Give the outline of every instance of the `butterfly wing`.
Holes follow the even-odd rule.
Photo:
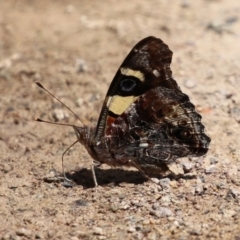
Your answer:
[[[172,57],[172,52],[162,40],[154,37],[147,37],[135,45],[121,65],[111,83],[104,102],[96,130],[95,139],[97,143],[105,134],[106,126],[107,126],[114,122],[116,118],[120,115],[140,96],[149,90],[161,86],[170,89],[180,90],[176,82],[172,77],[172,73],[170,69],[170,65]]]
[[[108,148],[111,149],[112,155],[116,160],[124,162],[130,160],[134,161],[139,166],[151,165],[154,166],[162,166],[163,163],[171,162],[180,157],[195,156],[203,156],[208,150],[210,139],[204,132],[204,127],[201,122],[201,116],[195,111],[195,107],[189,100],[188,96],[178,91],[161,87],[157,87],[140,96],[127,110],[116,119],[114,123],[107,127],[106,132],[106,136],[109,140]]]
[[[206,153],[211,139],[204,132],[204,127],[201,123],[201,116],[195,111],[195,107],[189,100],[188,96],[182,93],[176,82],[172,77],[172,73],[170,69],[172,54],[167,45],[159,39],[152,37],[148,37],[139,42],[131,51],[122,64],[116,74],[111,84],[104,102],[96,130],[94,151],[98,157],[98,161],[106,163],[110,165],[127,165],[130,160],[140,167],[148,166],[161,168],[162,163],[174,161],[176,158],[190,156],[200,156]]]

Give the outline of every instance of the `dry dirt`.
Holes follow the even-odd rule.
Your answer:
[[[218,0],[202,0],[190,1],[186,0],[122,1],[111,0],[105,1],[88,0],[79,1],[75,0],[67,1],[0,0],[0,171],[0,239],[200,239],[240,239],[240,153],[239,149],[240,121],[240,18],[240,7],[239,0],[224,1]],[[92,124],[96,122],[106,92],[111,81],[121,62],[136,42],[150,35],[163,39],[174,53],[172,65],[173,74],[184,93],[188,94],[202,116],[207,133],[212,139],[209,152],[204,158],[180,159],[174,167],[180,178],[158,178],[159,185],[147,180],[135,169],[113,169],[104,165],[95,171],[100,186],[96,194],[91,173],[91,158],[78,143],[66,154],[64,162],[67,173],[75,182],[74,187],[64,187],[61,181],[55,181],[50,178],[62,172],[61,155],[76,138],[72,128],[34,122],[36,117],[59,122],[82,125],[69,111],[36,86],[35,81],[39,81],[69,106],[85,123]]]

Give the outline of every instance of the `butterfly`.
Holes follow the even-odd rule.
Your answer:
[[[201,121],[201,116],[196,111],[194,106],[190,101],[188,96],[181,91],[177,83],[173,78],[170,66],[172,58],[172,52],[169,48],[161,39],[153,37],[147,37],[136,44],[127,56],[119,68],[111,83],[105,98],[96,127],[92,128],[85,126],[81,127],[73,126],[78,140],[86,149],[94,161],[100,164],[105,164],[116,167],[121,166],[127,167],[131,166],[135,167],[143,173],[160,172],[165,168],[167,164],[174,162],[177,158],[201,156],[207,153],[211,139],[204,132],[204,127]]]

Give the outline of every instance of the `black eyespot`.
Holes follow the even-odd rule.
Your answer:
[[[123,79],[125,80],[121,81],[120,86],[122,91],[126,92],[130,92],[131,91],[135,88],[136,84],[136,81],[132,79]]]
[[[183,118],[184,119],[180,119],[178,122],[178,126],[181,127],[186,127],[190,124],[188,124],[188,120]]]
[[[188,140],[192,139],[193,135],[192,131],[190,129],[174,128],[176,129],[172,129],[171,131],[174,137],[175,137],[182,140]]]
[[[181,132],[180,130],[180,135],[181,139],[188,140],[186,139],[191,139],[192,137],[192,132],[189,130],[182,130]]]

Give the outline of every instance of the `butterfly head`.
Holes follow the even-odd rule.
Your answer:
[[[86,145],[89,143],[90,137],[90,128],[86,127],[78,127],[74,126],[73,128],[77,137],[78,141],[85,146]]]
[[[96,142],[94,138],[95,129],[84,126],[85,127],[79,127],[73,126],[76,135],[78,140],[86,149],[91,157],[96,161],[100,161],[99,157],[96,152],[94,148],[95,148],[96,144]]]

